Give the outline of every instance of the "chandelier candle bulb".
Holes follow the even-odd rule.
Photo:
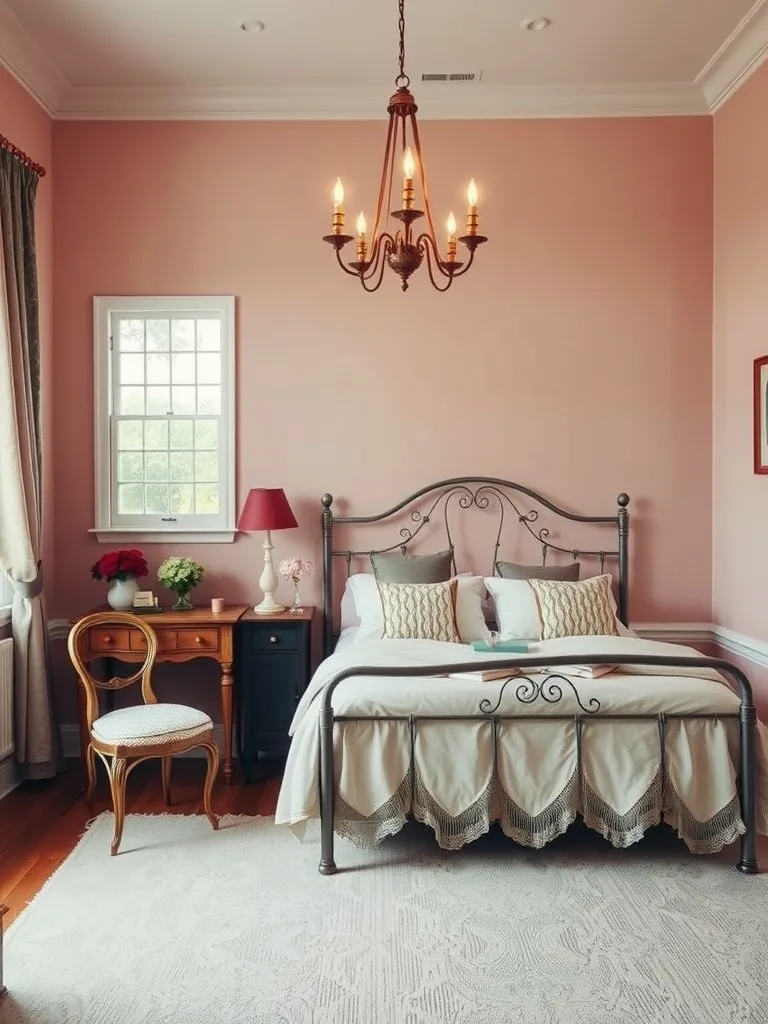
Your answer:
[[[448,235],[447,242],[447,258],[449,262],[453,262],[456,256],[457,250],[456,232],[457,228],[455,217],[452,211],[448,215],[447,226]]]
[[[477,188],[474,179],[471,179],[467,189],[467,200],[468,204],[467,217],[467,231],[469,235],[476,235],[478,224],[477,201]]]
[[[366,251],[367,247],[366,240],[366,234],[367,226],[364,214],[361,212],[357,219],[357,229],[358,233],[357,248],[357,261],[363,264],[366,260]]]
[[[332,230],[334,234],[342,234],[344,223],[344,188],[340,178],[337,179],[333,189],[333,209]]]
[[[404,153],[403,163],[404,179],[402,193],[402,199],[403,209],[412,209],[414,201],[415,192],[413,184],[413,178],[415,171],[415,163],[411,148],[409,146]]]

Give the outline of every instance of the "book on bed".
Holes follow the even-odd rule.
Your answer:
[[[506,678],[516,675],[520,670],[514,666],[500,669],[469,669],[465,672],[453,672],[449,673],[449,677],[465,679],[476,681],[489,681]]]

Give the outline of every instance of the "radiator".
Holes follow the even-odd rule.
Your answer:
[[[14,750],[13,705],[13,639],[0,640],[0,761],[12,754]]]

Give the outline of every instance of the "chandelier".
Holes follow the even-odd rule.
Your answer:
[[[488,239],[478,233],[477,189],[473,178],[467,189],[466,234],[457,237],[457,223],[452,211],[447,219],[446,255],[441,254],[430,205],[425,170],[416,117],[417,105],[409,88],[410,80],[405,71],[405,29],[404,0],[398,0],[399,18],[399,73],[395,79],[396,91],[388,103],[389,121],[373,231],[368,236],[366,219],[362,211],[357,219],[356,260],[345,265],[340,250],[355,237],[344,233],[344,186],[338,178],[333,190],[332,233],[323,237],[335,250],[338,264],[346,273],[358,278],[365,291],[374,292],[380,287],[387,266],[401,278],[403,292],[407,289],[410,276],[419,268],[425,259],[432,285],[439,291],[447,291],[454,279],[466,273],[472,265],[476,248]],[[403,173],[400,208],[391,209],[397,148],[401,149]],[[419,179],[424,210],[415,207],[414,175]],[[385,202],[391,217],[401,223],[392,234],[386,230]],[[457,241],[468,249],[467,262],[457,260]],[[413,224],[426,216],[426,229],[416,236]]]

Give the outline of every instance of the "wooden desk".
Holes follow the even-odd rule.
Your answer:
[[[225,749],[223,763],[225,783],[231,783],[233,775],[232,750],[233,703],[233,628],[235,623],[248,609],[248,605],[234,605],[225,607],[224,612],[216,614],[204,607],[196,607],[192,610],[176,612],[170,611],[144,615],[143,619],[152,627],[158,638],[158,653],[156,661],[178,663],[200,658],[211,658],[221,665],[220,687]],[[144,638],[138,631],[128,627],[109,628],[96,626],[89,629],[84,646],[84,661],[89,662],[98,657],[126,662],[139,662],[143,661]],[[77,686],[81,756],[84,764],[88,740],[83,685]],[[94,611],[111,611],[105,604]],[[74,622],[85,616],[78,616]]]

